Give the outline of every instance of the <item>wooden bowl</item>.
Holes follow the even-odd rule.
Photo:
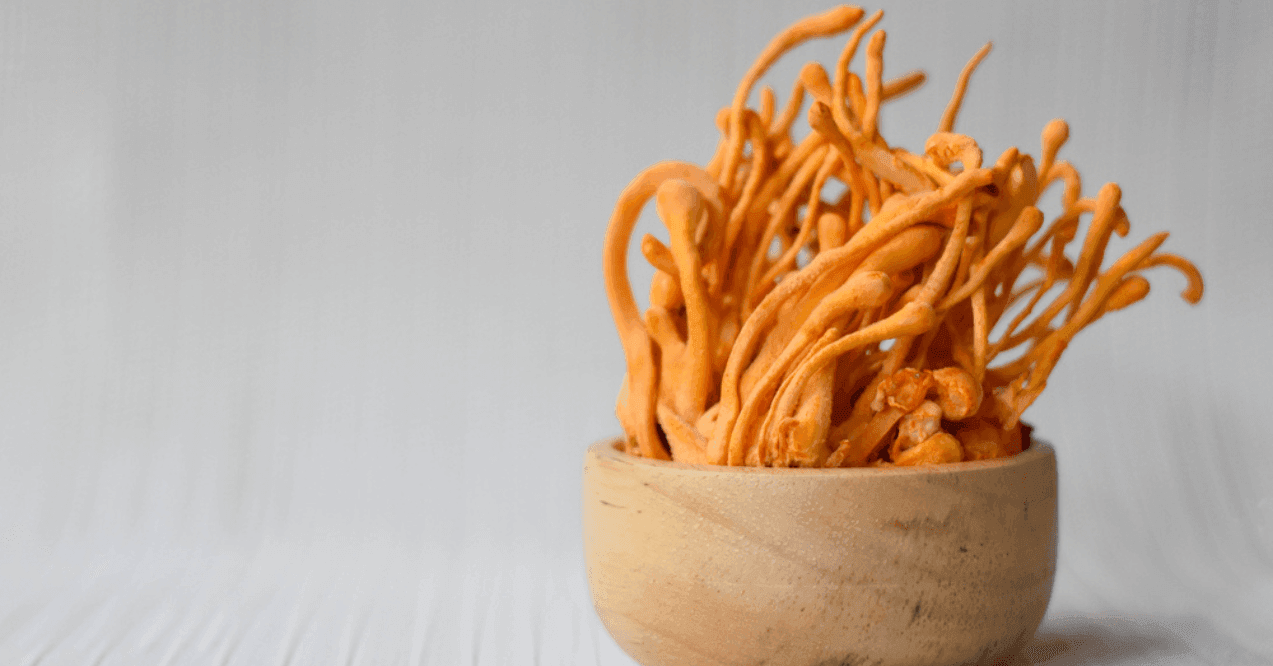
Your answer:
[[[994,664],[1008,661],[1034,634],[1048,605],[1055,571],[1057,534],[1057,481],[1054,449],[1037,441],[1019,455],[1004,459],[915,468],[777,469],[689,465],[634,457],[620,451],[617,440],[594,444],[586,453],[583,498],[585,559],[595,608],[611,635],[628,654],[645,666],[788,665]]]

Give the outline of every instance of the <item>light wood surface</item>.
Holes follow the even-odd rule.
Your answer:
[[[817,470],[728,468],[669,463],[625,455],[609,440],[588,449],[584,473],[584,539],[589,581],[599,615],[618,644],[645,666],[765,664],[992,664],[1012,655],[1032,638],[1049,602],[1056,567],[1057,479],[1053,448],[1040,442],[1014,458],[922,468]]]
[[[634,666],[602,625],[590,601],[580,547],[566,551],[470,551],[425,555],[367,544],[358,554],[333,547],[309,552],[273,547],[203,553],[82,544],[32,558],[7,559],[13,553],[0,547],[0,664],[20,666],[328,666]],[[1214,622],[1202,614],[1138,613],[1109,586],[1095,586],[1061,566],[1052,607],[1032,642],[1013,666],[1191,666],[1199,664],[1258,666],[1270,663],[1271,650],[1234,639],[1233,625]]]

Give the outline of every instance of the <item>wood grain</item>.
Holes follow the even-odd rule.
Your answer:
[[[629,456],[605,441],[588,449],[584,473],[585,560],[596,610],[614,638],[631,655],[645,666],[763,664],[802,666],[820,664],[991,664],[1013,654],[1031,639],[1048,605],[1056,566],[1057,488],[1055,456],[1050,446],[1038,443],[1019,457],[925,468],[816,470],[727,468],[660,462]]]

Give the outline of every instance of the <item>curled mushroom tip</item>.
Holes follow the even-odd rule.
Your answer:
[[[1062,146],[1069,139],[1069,128],[1068,124],[1065,120],[1057,118],[1048,122],[1042,133],[1042,142],[1045,149],[1054,152]]]
[[[679,179],[669,179],[659,186],[656,196],[656,201],[661,215],[668,214],[683,214],[698,209],[702,203],[702,198],[697,189],[686,181]]]
[[[848,5],[840,5],[830,9],[818,17],[828,31],[841,32],[851,27],[861,19],[865,12],[860,7]]]

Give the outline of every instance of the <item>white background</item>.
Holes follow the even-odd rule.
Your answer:
[[[612,410],[624,363],[601,288],[600,253],[605,225],[618,191],[641,169],[662,158],[706,162],[717,140],[712,118],[773,33],[825,4],[744,2],[546,3],[16,1],[0,2],[0,663],[628,663],[596,624],[583,583],[578,522],[581,456],[588,443],[619,432]],[[1028,418],[1057,447],[1061,466],[1061,564],[1051,615],[1026,658],[1037,663],[1265,663],[1273,650],[1273,438],[1270,434],[1273,290],[1273,131],[1273,6],[1262,2],[887,3],[886,77],[923,67],[929,84],[886,110],[882,131],[892,143],[916,150],[935,127],[960,67],[988,39],[996,48],[975,76],[958,126],[993,156],[1012,144],[1037,155],[1040,129],[1054,116],[1069,119],[1072,139],[1061,154],[1081,169],[1089,193],[1110,179],[1121,183],[1133,230],[1122,249],[1160,229],[1173,232],[1166,249],[1195,259],[1208,282],[1204,303],[1193,309],[1176,297],[1184,280],[1161,270],[1149,301],[1104,320],[1073,343]],[[819,41],[787,57],[769,79],[782,96],[805,60],[835,61],[840,41]]]

